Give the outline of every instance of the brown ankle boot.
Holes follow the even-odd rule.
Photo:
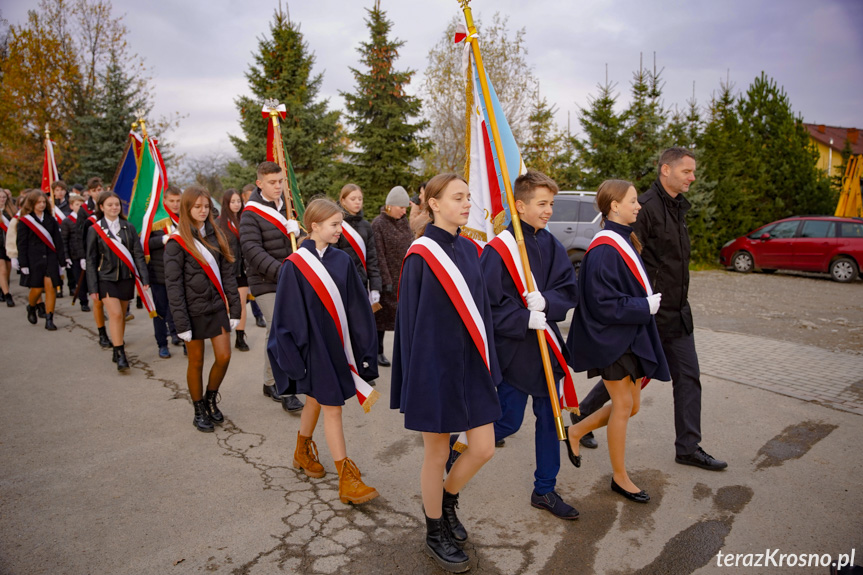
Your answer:
[[[318,459],[318,455],[315,442],[309,437],[303,436],[298,432],[297,444],[293,460],[293,467],[299,469],[303,469],[306,476],[313,478],[321,478],[325,476],[325,471]]]
[[[361,474],[354,462],[349,457],[335,462],[337,468],[339,472],[339,498],[342,503],[349,503],[358,504],[366,502],[379,496],[379,493],[372,487],[365,485],[361,479]]]

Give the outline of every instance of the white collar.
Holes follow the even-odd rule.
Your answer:
[[[323,250],[318,250],[316,247],[315,249],[318,254],[320,258],[323,258],[324,254],[328,247],[329,246],[325,246]]]

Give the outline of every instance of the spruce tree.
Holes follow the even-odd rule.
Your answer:
[[[538,87],[534,93],[532,109],[528,118],[527,135],[528,139],[522,149],[525,164],[529,167],[544,173],[556,180],[561,179],[560,168],[562,164],[563,145],[564,135],[560,132],[554,118],[556,107],[549,104],[546,98],[540,96]]]
[[[626,177],[628,163],[625,155],[627,147],[622,140],[628,118],[627,112],[617,113],[614,108],[618,96],[615,92],[615,85],[606,80],[605,84],[597,84],[598,92],[597,96],[589,98],[589,106],[579,110],[579,122],[584,133],[584,138],[571,138],[571,144],[579,155],[578,170],[579,176],[575,183],[581,189],[595,189],[603,180]],[[568,174],[568,179],[574,179],[574,168],[570,167]]]
[[[240,96],[235,101],[240,117],[241,136],[228,135],[240,157],[240,162],[231,162],[227,167],[226,186],[239,188],[255,180],[255,166],[266,159],[267,124],[260,114],[264,100],[272,98],[286,105],[287,119],[281,122],[282,137],[296,173],[301,192],[306,199],[317,194],[325,194],[333,190],[335,162],[344,149],[338,111],[328,109],[329,101],[318,99],[323,74],[312,75],[315,56],[310,52],[297,23],[292,22],[280,7],[275,13],[267,36],[259,38],[258,50],[246,76],[252,96]]]
[[[404,93],[414,74],[413,70],[396,71],[394,65],[404,41],[390,38],[392,23],[376,2],[374,9],[367,9],[368,17],[365,21],[370,33],[369,41],[361,43],[358,49],[364,69],[350,68],[357,85],[353,93],[342,92],[348,113],[348,123],[354,128],[350,136],[356,148],[348,153],[351,162],[344,166],[347,177],[364,190],[367,217],[374,217],[383,204],[390,189],[398,184],[408,188],[415,175],[411,165],[419,158],[426,145],[419,133],[428,126],[428,121],[411,121],[421,114],[421,99]]]
[[[663,146],[662,130],[667,117],[660,100],[662,93],[661,71],[645,69],[641,60],[639,69],[633,73],[631,88],[632,100],[625,114],[625,129],[621,136],[622,159],[626,164],[626,171],[617,177],[627,177],[641,193],[645,191],[657,177],[657,160]]]

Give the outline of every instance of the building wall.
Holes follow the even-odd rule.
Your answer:
[[[819,153],[819,160],[817,165],[819,169],[827,171],[828,167],[828,159],[833,167],[829,176],[843,175],[839,173],[839,168],[842,163],[842,159],[841,152],[834,149],[832,152],[832,157],[830,157],[829,146],[820,142],[810,138],[810,142],[815,145]]]

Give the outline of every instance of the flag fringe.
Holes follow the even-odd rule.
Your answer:
[[[372,390],[368,397],[362,402],[362,407],[365,413],[369,413],[372,407],[378,400],[381,396],[377,390]]]

